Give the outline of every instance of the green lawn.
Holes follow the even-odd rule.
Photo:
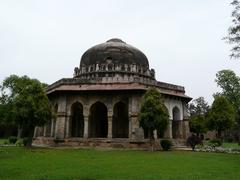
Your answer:
[[[54,149],[27,149],[20,147],[0,147],[0,179],[86,179],[90,180],[97,179],[124,179],[139,179],[137,180],[146,179],[194,179],[192,180],[201,179],[226,179],[237,180],[240,176],[240,155],[232,154],[201,153],[181,151],[163,152],[128,151],[112,150],[100,150]]]

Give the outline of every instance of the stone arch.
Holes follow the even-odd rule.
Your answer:
[[[179,134],[180,128],[180,123],[181,117],[180,110],[176,105],[172,110],[172,138],[180,138]]]
[[[107,113],[108,115],[108,110],[105,104],[99,101],[91,105],[90,109],[89,120],[89,137],[96,138],[106,138],[108,133],[108,120]]]
[[[83,106],[80,102],[76,102],[72,104],[71,109],[71,124],[70,126],[71,128],[70,133],[71,131],[71,136],[74,137],[83,137],[84,129],[84,121],[83,110]]]
[[[128,138],[129,134],[129,121],[128,110],[128,106],[127,104],[122,102],[123,101],[120,101],[116,103],[113,108],[113,117],[112,128],[112,132],[113,138]]]

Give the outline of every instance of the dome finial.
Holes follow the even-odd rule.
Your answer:
[[[109,39],[109,40],[105,42],[117,42],[126,44],[127,43],[118,38],[111,38],[113,39]]]

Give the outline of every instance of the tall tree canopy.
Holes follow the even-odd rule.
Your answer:
[[[235,109],[235,110],[239,109],[240,105],[240,77],[239,77],[231,70],[221,70],[223,71],[219,71],[216,75],[216,77],[215,81],[216,81],[218,86],[221,88],[222,92],[218,93],[219,94],[227,98],[233,105]]]
[[[232,25],[229,27],[228,32],[228,36],[224,38],[227,42],[233,45],[230,56],[232,58],[239,58],[240,56],[240,4],[239,0],[233,0],[231,4],[232,5],[234,6],[234,9],[232,13]]]
[[[198,135],[207,131],[206,124],[206,115],[209,110],[209,106],[207,102],[205,101],[204,97],[200,97],[196,99],[191,103],[189,105],[190,119],[189,123],[190,127],[190,131],[196,133]]]
[[[229,129],[233,126],[234,122],[235,115],[233,106],[232,105],[225,97],[221,96],[215,96],[215,99],[209,112],[207,118],[207,125],[210,130],[216,130],[217,132],[218,137],[220,138],[223,131]]]
[[[140,115],[140,126],[142,127],[149,132],[149,135],[150,139],[153,138],[153,130],[157,130],[158,132],[158,134],[162,134],[165,130],[167,127],[169,120],[169,114],[167,109],[164,104],[163,99],[162,101],[161,95],[156,89],[152,88],[147,91],[144,96],[143,99],[141,106]]]
[[[200,97],[198,98],[193,100],[192,103],[189,104],[189,108],[190,116],[201,115],[203,115],[207,113],[209,109],[209,105],[208,104],[205,100],[204,97]]]
[[[51,119],[52,113],[49,101],[44,91],[44,85],[35,79],[30,79],[29,77],[25,76],[20,77],[15,75],[10,75],[12,76],[6,78],[3,82],[1,86],[1,105],[5,108],[2,114],[2,118],[8,123],[15,123],[20,127],[29,131],[29,135],[32,136],[34,131],[34,126],[42,126]]]

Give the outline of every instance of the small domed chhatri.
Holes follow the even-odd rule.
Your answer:
[[[94,46],[86,51],[81,58],[79,67],[75,67],[73,78],[63,78],[49,86],[46,91],[48,96],[57,115],[57,118],[52,119],[51,124],[47,124],[43,127],[35,127],[34,143],[38,144],[80,146],[91,146],[141,148],[145,148],[149,146],[149,141],[143,129],[139,126],[138,117],[140,109],[141,100],[144,94],[149,88],[154,87],[158,89],[164,99],[164,102],[169,112],[170,120],[168,127],[164,134],[164,138],[169,138],[179,143],[187,137],[189,133],[189,129],[187,105],[191,98],[185,95],[185,91],[184,87],[155,80],[155,71],[149,67],[149,63],[147,57],[138,49],[128,44],[120,39],[115,38],[109,40],[104,43]]]

